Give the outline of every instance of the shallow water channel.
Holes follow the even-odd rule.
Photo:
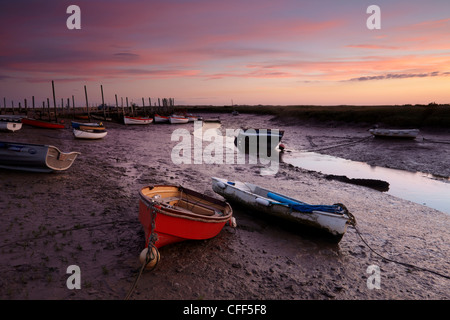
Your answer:
[[[363,162],[358,162],[312,152],[291,151],[291,152],[284,154],[282,158],[283,162],[302,168],[319,172],[326,174],[346,176],[351,179],[373,179],[385,181],[389,183],[389,189],[386,193],[436,209],[446,213],[450,214],[450,179],[438,177],[429,174],[418,172],[412,172],[369,165]]]

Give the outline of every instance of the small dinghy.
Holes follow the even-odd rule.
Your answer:
[[[197,192],[180,186],[168,185],[158,185],[143,187],[139,193],[140,198],[139,205],[139,219],[145,231],[146,246],[145,251],[150,245],[153,251],[169,244],[179,242],[186,240],[201,240],[213,238],[221,231],[227,222],[233,225],[234,219],[232,216],[233,212],[231,207],[228,203]]]
[[[302,225],[306,226],[325,234],[335,242],[338,243],[346,232],[347,226],[356,224],[354,217],[343,204],[325,205],[312,205],[261,187],[250,183],[245,183],[237,181],[232,182],[228,180],[212,177],[212,187],[214,191],[222,196],[231,203],[241,205],[258,213],[262,213]]]
[[[169,118],[168,116],[164,116],[156,114],[154,116],[154,122],[157,123],[169,123]]]
[[[81,127],[84,129],[77,129],[73,128],[73,133],[76,139],[86,139],[91,140],[100,139],[104,138],[107,134],[107,132],[104,128],[98,129],[94,128],[96,127],[85,128]]]
[[[20,130],[22,127],[21,116],[9,115],[0,115],[0,131],[7,131],[14,132]]]
[[[57,147],[49,145],[42,145],[21,143],[9,142],[0,142],[0,168],[36,172],[43,172],[62,171],[68,169],[73,163],[79,152],[73,152],[65,153],[60,151]]]
[[[391,129],[373,128],[375,129],[370,129],[369,131],[373,136],[381,138],[392,138],[411,139],[415,139],[421,131],[418,129]]]
[[[184,124],[189,122],[189,118],[184,116],[178,115],[171,115],[169,118],[169,122],[172,124]]]
[[[128,125],[135,124],[140,125],[144,125],[149,124],[153,122],[153,118],[145,117],[138,117],[124,116],[124,124]]]
[[[234,143],[238,150],[245,153],[253,153],[262,152],[262,149],[267,149],[267,152],[270,152],[278,147],[284,134],[284,130],[270,129],[254,129],[251,128],[247,129],[241,129],[238,134],[234,139]]]

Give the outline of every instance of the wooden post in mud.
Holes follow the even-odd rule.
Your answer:
[[[122,112],[122,116],[125,116],[124,108],[123,97],[121,97],[121,102]]]
[[[56,104],[55,93],[54,82],[52,79],[52,83],[53,99],[54,108],[55,116],[55,120],[57,123],[57,111]]]
[[[50,105],[49,98],[47,98],[47,104],[48,116],[48,120],[50,120]]]
[[[86,85],[84,87],[85,91],[86,107],[87,112],[88,114],[88,118],[90,122],[90,114],[89,109],[88,98]]]
[[[101,91],[102,99],[102,103],[104,118],[106,121],[106,107],[104,102],[103,87],[101,84]]]
[[[75,108],[74,95],[72,95],[72,99],[73,113],[73,119],[75,119]]]
[[[33,95],[32,97],[32,101],[33,115],[35,111],[35,99]]]
[[[25,97],[24,102],[25,112],[26,116],[28,112],[26,111],[28,111],[27,108],[27,100]]]
[[[6,113],[6,97],[5,96],[3,100],[5,115]]]
[[[118,101],[117,94],[115,94],[116,107],[116,111],[117,117],[118,119],[119,114],[119,110]]]

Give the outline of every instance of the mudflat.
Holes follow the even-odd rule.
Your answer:
[[[81,152],[72,167],[65,172],[48,174],[1,170],[0,213],[2,221],[0,228],[0,299],[84,299],[125,299],[140,269],[139,255],[144,246],[144,233],[138,219],[138,192],[143,186],[166,183],[180,185],[220,198],[211,188],[211,176],[250,182],[271,188],[309,203],[320,204],[344,203],[356,218],[358,230],[369,245],[383,256],[448,275],[450,246],[450,215],[442,212],[365,187],[327,179],[323,174],[294,167],[281,162],[275,174],[261,175],[264,164],[173,164],[171,151],[178,142],[171,139],[174,130],[181,128],[193,132],[193,124],[132,126],[115,123],[104,123],[109,133],[103,140],[88,141],[75,139],[70,129],[50,130],[26,126],[14,133],[0,133],[0,140],[55,145],[64,152],[75,151]],[[260,217],[237,206],[234,210],[237,228],[225,227],[217,237],[208,240],[180,242],[160,249],[161,260],[153,271],[143,273],[131,295],[131,299],[171,300],[200,299],[222,300],[233,299],[280,300],[321,299],[363,300],[392,299],[450,299],[449,280],[433,273],[418,270],[384,260],[370,250],[351,227],[339,244],[333,244],[313,234],[298,233],[295,229]],[[442,142],[450,141],[449,130],[422,129],[422,136],[413,141],[390,144],[371,139],[367,126],[333,123],[317,123],[278,119],[274,121],[272,116],[244,114],[235,116],[220,113],[221,131],[243,127],[268,128],[286,130],[282,141],[289,149],[310,150],[380,166],[450,176],[450,145]],[[69,289],[66,284],[68,277],[67,268],[72,265],[80,266],[81,289]],[[380,267],[380,289],[369,289],[367,268],[373,265]]]

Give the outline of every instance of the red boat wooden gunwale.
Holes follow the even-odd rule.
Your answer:
[[[58,123],[40,120],[29,118],[22,118],[21,120],[23,124],[25,124],[37,127],[52,129],[61,129],[65,128],[65,125],[62,123]]]
[[[215,237],[223,228],[227,222],[234,223],[232,208],[228,203],[180,186],[167,185],[146,186],[140,190],[139,213],[139,219],[144,228],[146,240],[146,248],[148,248],[151,237],[155,233],[157,238],[154,245],[157,249],[169,244],[186,240],[196,240],[209,239]]]

